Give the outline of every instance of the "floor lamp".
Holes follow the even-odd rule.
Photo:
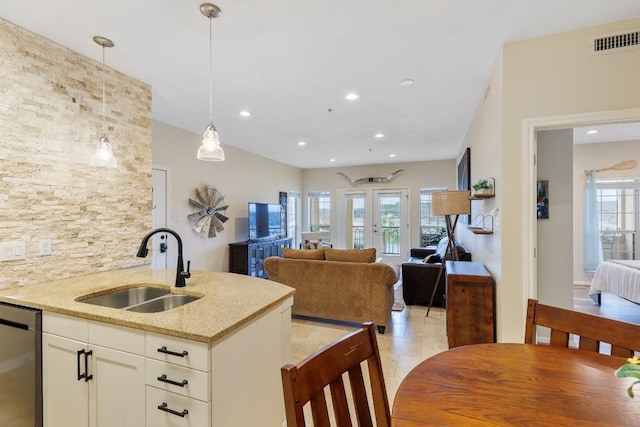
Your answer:
[[[470,215],[470,193],[467,189],[463,191],[445,191],[432,193],[432,205],[433,215],[445,215],[446,228],[448,240],[444,256],[441,261],[441,263],[430,300],[426,316],[428,315],[433,303],[434,297],[445,266],[445,260],[449,259],[458,261],[458,252],[455,246],[455,230],[459,215]]]

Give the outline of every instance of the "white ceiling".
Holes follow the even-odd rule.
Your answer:
[[[223,143],[303,168],[447,159],[456,157],[502,43],[606,23],[640,17],[640,0],[398,0],[215,0],[223,15],[213,20],[213,118]],[[200,0],[56,0],[3,0],[0,4],[1,17],[101,62],[102,49],[91,40],[95,34],[113,39],[115,47],[106,51],[106,64],[153,86],[153,119],[201,134],[209,119],[209,21],[199,11]],[[174,141],[196,154],[198,141]],[[362,95],[358,101],[345,101],[344,96],[352,90]],[[244,119],[237,114],[245,108],[254,116]],[[413,78],[413,86],[400,86],[401,79]],[[380,140],[373,137],[377,131],[387,135]],[[308,142],[304,148],[296,144],[301,140]]]

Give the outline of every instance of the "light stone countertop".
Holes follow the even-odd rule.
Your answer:
[[[97,273],[83,276],[0,290],[0,301],[93,320],[209,343],[217,341],[248,322],[282,303],[296,291],[292,288],[272,281],[232,273],[205,271],[192,271],[185,288],[174,288],[176,270],[125,269]],[[134,287],[138,285],[169,286],[172,293],[198,295],[202,298],[171,310],[155,313],[138,313],[121,309],[106,307],[75,301],[88,295],[105,293],[116,288]]]

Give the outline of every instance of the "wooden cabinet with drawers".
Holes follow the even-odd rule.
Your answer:
[[[492,276],[480,262],[446,261],[447,315],[447,331],[449,348],[463,345],[495,342],[495,324],[494,281]]]

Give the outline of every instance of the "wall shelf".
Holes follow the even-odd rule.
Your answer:
[[[495,178],[493,177],[489,177],[485,179],[490,182],[491,188],[491,193],[478,193],[472,192],[470,195],[470,200],[478,200],[491,198],[495,197]]]
[[[466,228],[475,234],[489,235],[493,233],[493,216],[489,215],[478,214],[474,218],[471,224]]]
[[[490,193],[492,194],[474,194],[470,196],[470,200],[480,200],[484,199],[493,198],[495,197],[495,193]]]

